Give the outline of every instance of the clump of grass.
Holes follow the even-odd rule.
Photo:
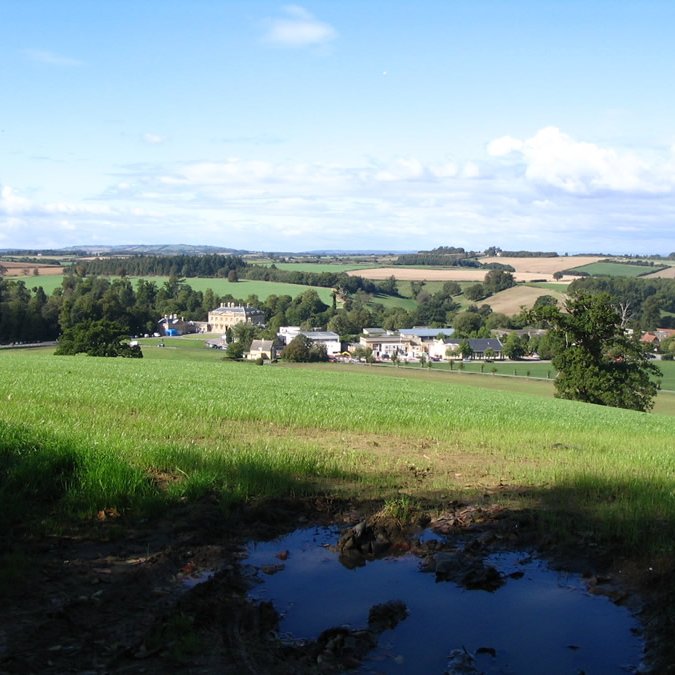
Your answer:
[[[403,494],[396,497],[386,499],[384,504],[378,515],[387,519],[392,519],[401,526],[405,525],[410,523],[414,514],[414,505],[413,501],[409,495]]]

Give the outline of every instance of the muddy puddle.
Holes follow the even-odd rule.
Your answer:
[[[378,628],[371,646],[348,666],[358,673],[436,673],[455,672],[501,674],[633,673],[640,665],[643,649],[638,623],[627,609],[611,602],[606,596],[590,594],[581,576],[554,570],[528,552],[491,552],[458,574],[439,574],[442,565],[455,570],[464,553],[442,538],[426,532],[413,553],[381,557],[350,568],[342,564],[336,547],[341,533],[335,528],[301,529],[274,541],[250,543],[245,564],[257,582],[250,593],[251,599],[271,601],[281,618],[279,627],[282,639],[292,642],[316,640],[327,629],[342,627],[358,632],[372,628],[368,618],[373,606],[400,600],[407,611],[388,626]],[[477,565],[481,574],[495,583],[467,584]],[[353,640],[351,634],[342,640]]]

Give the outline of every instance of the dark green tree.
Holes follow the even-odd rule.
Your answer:
[[[301,334],[295,337],[286,347],[283,351],[281,355],[284,360],[298,362],[308,362],[327,361],[328,359],[325,345],[316,344],[309,338]]]
[[[503,347],[503,352],[506,357],[510,359],[519,359],[523,357],[526,351],[525,346],[520,336],[515,333],[510,333],[505,340]]]
[[[553,306],[545,306],[531,311],[534,318],[545,322],[550,328],[550,334],[558,345],[552,364],[559,371],[555,383],[556,397],[603,405],[645,411],[651,409],[658,389],[657,381],[661,374],[660,369],[650,362],[637,334],[629,335],[623,327],[621,313],[606,293],[589,294],[581,292],[570,296],[565,304],[565,311]]]
[[[126,336],[123,328],[120,324],[103,319],[96,321],[87,320],[80,322],[69,328],[65,329],[59,340],[55,355],[72,355],[80,353],[85,353],[90,356],[142,358],[143,354],[140,347],[131,345],[125,341]]]
[[[484,279],[483,285],[488,294],[493,294],[516,285],[515,279],[510,272],[502,270],[490,270],[486,275]]]

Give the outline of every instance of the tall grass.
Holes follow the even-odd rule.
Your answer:
[[[550,510],[572,510],[610,532],[621,531],[631,546],[655,536],[649,523],[661,523],[661,531],[675,535],[675,418],[457,385],[449,377],[428,379],[391,377],[366,368],[362,373],[331,368],[258,367],[242,363],[154,360],[99,359],[16,352],[0,356],[0,470],[3,484],[0,507],[34,502],[53,512],[82,516],[110,507],[137,512],[214,491],[227,502],[267,494],[303,494],[333,490],[347,484],[354,495],[361,489],[388,489],[392,484],[417,489],[405,480],[409,463],[431,465],[433,477],[423,488],[445,494],[507,485],[529,495]]]

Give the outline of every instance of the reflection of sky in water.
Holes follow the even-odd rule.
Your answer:
[[[518,552],[493,555],[487,561],[505,574],[524,572],[522,579],[509,579],[497,592],[467,591],[449,582],[436,582],[435,575],[419,572],[419,559],[411,555],[370,562],[365,567],[349,570],[340,564],[336,555],[324,546],[338,542],[338,529],[320,528],[296,531],[275,541],[250,544],[247,563],[256,566],[282,564],[275,554],[289,550],[284,570],[273,575],[260,574],[263,583],[254,588],[250,597],[272,601],[282,616],[281,631],[296,638],[315,638],[328,627],[343,625],[366,628],[369,608],[375,604],[398,599],[406,603],[410,615],[393,630],[384,632],[370,662],[364,664],[362,672],[411,673],[443,673],[450,650],[463,647],[473,652],[481,646],[496,649],[498,657],[478,656],[477,667],[485,673],[588,673],[626,673],[625,666],[637,667],[641,656],[641,642],[630,630],[638,626],[627,610],[616,606],[603,596],[589,596],[580,577],[550,570],[543,562]]]

